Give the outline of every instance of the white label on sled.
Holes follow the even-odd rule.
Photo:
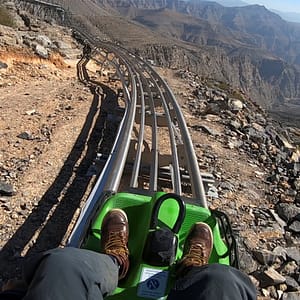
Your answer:
[[[164,271],[156,269],[147,268],[143,268],[141,275],[140,281],[137,294],[140,297],[150,298],[154,299],[158,299],[164,296],[167,284],[168,276],[169,271]]]

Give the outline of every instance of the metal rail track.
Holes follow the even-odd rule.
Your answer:
[[[69,240],[69,245],[74,246],[80,245],[93,219],[102,203],[106,200],[108,195],[118,192],[120,183],[124,175],[125,164],[131,167],[131,176],[126,190],[139,193],[150,194],[157,190],[162,178],[166,179],[170,186],[168,188],[175,193],[185,197],[182,186],[188,184],[191,189],[190,199],[196,201],[202,206],[207,207],[205,190],[190,136],[180,108],[172,92],[166,83],[150,65],[126,50],[107,42],[102,42],[81,33],[81,38],[93,47],[93,54],[90,58],[102,65],[109,64],[115,69],[121,83],[126,104],[124,113],[117,137],[110,154],[92,192],[89,197]],[[167,132],[170,149],[170,153],[166,155],[161,155],[161,144],[165,144],[166,140],[159,140],[161,130]],[[146,175],[150,178],[146,190],[144,185],[140,186],[138,180]],[[151,136],[145,134],[145,128],[150,125],[151,129]],[[133,129],[138,130],[134,140],[132,133]],[[145,145],[151,145],[147,153]],[[135,148],[134,154],[128,150]],[[135,147],[129,147],[131,143]]]
[[[79,33],[78,37],[86,45],[84,53],[77,66],[78,78],[89,86],[94,93],[100,96],[103,91],[101,85],[90,80],[89,73],[86,67],[91,59],[96,61],[100,58],[99,64],[102,68],[107,62],[114,68],[123,91],[123,98],[125,105],[123,117],[118,130],[114,144],[103,169],[92,191],[89,196],[68,240],[67,246],[81,247],[89,229],[101,206],[110,195],[124,189],[124,184],[120,189],[120,183],[126,175],[126,169],[130,166],[131,179],[127,181],[126,187],[128,192],[141,193],[152,196],[154,192],[166,187],[160,183],[164,180],[172,184],[167,187],[189,201],[196,201],[199,206],[207,207],[204,182],[206,187],[214,182],[212,174],[200,174],[196,157],[188,130],[179,106],[171,90],[167,84],[149,64],[120,46],[99,40],[88,34],[86,30],[71,20],[69,14],[60,6],[43,1],[35,0],[12,0],[18,2],[27,2],[28,6],[37,4],[46,7],[46,10],[52,9],[53,15],[66,25]],[[211,212],[219,225],[229,250],[231,265],[239,269],[239,261],[236,241],[232,231],[228,217],[223,213],[215,211]],[[162,154],[161,144],[165,143],[165,138],[158,133],[168,128],[169,143],[171,151],[169,155]],[[140,184],[140,179],[148,176],[148,188]],[[190,192],[186,194],[184,188],[188,181]],[[139,131],[135,136],[131,134],[132,130]],[[147,134],[147,127],[151,128],[151,135]],[[151,146],[147,154],[145,144]],[[131,145],[135,145],[133,153]]]
[[[63,14],[63,22],[73,30],[79,40],[86,45],[82,59],[78,62],[78,78],[89,84],[89,77],[87,67],[89,61],[93,60],[101,66],[108,65],[115,70],[123,92],[124,113],[116,137],[115,141],[92,191],[87,200],[68,241],[68,245],[79,247],[93,219],[103,202],[107,199],[108,195],[118,192],[121,183],[127,182],[126,191],[152,195],[157,190],[164,188],[190,200],[196,201],[200,206],[207,207],[206,194],[189,132],[182,113],[173,93],[167,84],[152,67],[151,65],[127,50],[113,43],[101,41],[90,35],[73,21],[63,8],[43,1],[25,1],[32,3],[36,3],[50,7]],[[189,194],[184,193],[187,187],[191,190]],[[128,177],[128,167],[132,175]],[[167,187],[162,186],[167,182]]]
[[[182,196],[182,190],[181,186],[182,182],[182,170],[189,174],[190,184],[192,191],[192,198],[199,201],[202,206],[207,207],[204,187],[190,135],[182,113],[174,95],[167,84],[149,64],[120,46],[116,47],[109,44],[110,51],[124,55],[131,65],[135,66],[135,70],[142,86],[140,86],[142,101],[144,101],[144,94],[150,98],[149,106],[152,108],[150,114],[153,118],[152,122],[157,122],[157,115],[154,104],[153,95],[159,95],[160,102],[157,106],[162,105],[164,112],[160,116],[166,120],[159,122],[166,124],[169,132],[171,149],[171,166],[173,173],[173,191]],[[152,133],[152,137],[157,138],[157,123]],[[101,43],[102,47],[108,48],[108,43]],[[141,114],[146,113],[141,108]],[[157,144],[154,151],[157,151]],[[157,176],[152,177],[157,180]],[[143,141],[139,140],[139,144]],[[163,168],[163,165],[158,166]],[[146,138],[142,135],[144,140]],[[148,87],[151,86],[152,90]]]

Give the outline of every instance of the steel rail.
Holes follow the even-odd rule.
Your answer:
[[[154,102],[152,93],[149,87],[149,84],[142,71],[140,69],[137,73],[137,78],[141,79],[143,85],[147,93],[149,98],[149,102],[152,118],[152,131],[151,154],[152,158],[151,165],[149,185],[149,191],[152,192],[157,190],[158,180],[158,160],[159,152],[158,147],[157,132],[157,128],[158,128]],[[122,49],[116,49],[115,46],[105,43],[104,47],[110,51],[119,55],[117,56],[124,56],[130,61],[131,65],[136,67],[129,57],[128,52],[120,51]],[[140,161],[141,157],[139,156],[136,161],[139,167],[141,163]],[[103,43],[99,43],[99,46],[103,47]],[[140,91],[144,98],[143,90]],[[136,173],[136,170],[132,171]],[[136,69],[133,67],[134,71]],[[134,187],[136,186],[131,186]]]
[[[112,156],[113,163],[109,171],[107,179],[107,184],[105,185],[105,189],[111,191],[117,191],[119,186],[120,181],[124,168],[126,161],[127,154],[129,149],[131,133],[133,128],[136,109],[136,103],[137,99],[136,98],[137,90],[134,76],[132,78],[133,82],[132,89],[132,97],[129,109],[129,113],[126,116],[124,120],[124,126],[121,127],[120,134],[119,136],[123,139],[118,138],[116,143],[116,147],[114,148],[114,152]]]
[[[170,167],[172,171],[172,183],[175,194],[182,195],[181,180],[180,173],[180,169],[177,150],[176,145],[175,139],[175,135],[173,129],[173,124],[169,110],[167,102],[163,93],[160,87],[157,83],[154,77],[151,73],[152,72],[147,72],[150,77],[152,80],[151,82],[153,83],[160,96],[162,106],[163,106],[168,127],[170,140],[172,157],[172,164]],[[132,65],[135,65],[136,68],[138,68],[138,72],[141,74],[146,70],[139,64],[135,64],[132,61]],[[127,58],[129,56],[128,51],[124,49],[120,48],[121,49],[127,54]],[[138,61],[132,53],[130,59],[131,61],[133,56],[137,62]],[[114,50],[119,52],[121,50]]]
[[[109,156],[109,160],[99,178],[102,182],[101,186],[99,186],[100,190],[103,185],[103,190],[109,190],[115,192],[117,191],[119,185],[126,161],[126,157],[129,149],[130,143],[131,132],[133,128],[135,114],[136,110],[137,92],[136,81],[135,79],[136,75],[132,68],[128,63],[125,57],[120,53],[112,51],[109,46],[108,48],[111,52],[118,53],[119,65],[121,60],[122,65],[126,67],[130,80],[130,84],[132,91],[131,95],[129,95],[128,84],[125,80],[120,69],[116,63],[109,61],[115,67],[119,77],[122,83],[123,88],[126,102],[129,107],[128,114],[126,113],[123,118],[121,124],[123,126],[119,126],[119,130],[118,135],[114,144],[112,152]],[[90,44],[95,44],[94,38],[86,33],[79,32]],[[102,54],[99,52],[100,56]]]
[[[117,71],[123,85],[124,93],[126,101],[125,112],[120,125],[119,128],[116,139],[103,170],[97,180],[87,200],[73,229],[68,241],[68,246],[72,246],[77,247],[82,243],[83,239],[93,217],[98,208],[101,204],[101,200],[104,193],[107,187],[107,183],[111,183],[112,181],[108,182],[108,179],[111,174],[112,170],[117,168],[120,160],[120,156],[115,157],[116,153],[122,153],[121,150],[125,151],[128,147],[128,141],[123,140],[124,129],[123,131],[124,126],[129,118],[128,116],[132,114],[131,109],[136,107],[132,104],[130,109],[127,104],[131,103],[130,102],[130,94],[122,74],[117,67],[116,71]],[[110,180],[115,180],[114,185],[118,186],[120,182],[120,174],[113,174],[114,176],[110,177]],[[112,190],[117,188],[115,186],[111,186]]]
[[[126,161],[131,139],[130,139],[133,128],[135,115],[136,111],[137,95],[137,86],[136,79],[137,75],[134,69],[127,63],[126,59],[122,55],[118,55],[118,59],[121,59],[122,63],[126,68],[131,82],[130,85],[132,90],[129,96],[129,91],[123,76],[122,75],[119,68],[115,63],[111,61],[115,67],[119,76],[121,79],[123,90],[125,90],[125,100],[128,106],[128,114],[126,113],[122,121],[122,126],[118,126],[120,130],[116,139],[110,158],[111,163],[110,167],[106,169],[104,173],[102,171],[103,176],[104,177],[100,179],[105,181],[104,186],[104,190],[108,190],[114,192],[118,190],[119,185]]]
[[[92,219],[98,208],[101,204],[105,191],[109,191],[116,192],[119,186],[127,155],[130,142],[130,135],[132,130],[136,107],[136,82],[133,74],[131,70],[127,71],[131,79],[132,95],[130,93],[125,79],[121,71],[114,62],[110,61],[111,64],[115,67],[123,86],[125,101],[125,112],[119,127],[116,139],[105,165],[92,190],[84,206],[67,243],[70,246],[78,247],[82,242],[91,222]]]
[[[155,107],[152,93],[149,87],[149,85],[143,73],[141,73],[142,82],[145,87],[146,93],[148,94],[148,98],[150,110],[150,112],[152,116],[152,126],[151,151],[152,163],[150,169],[149,190],[151,192],[157,191],[158,177],[158,160],[159,152],[158,148],[157,129],[158,128],[157,119],[155,111]]]
[[[144,94],[142,86],[142,82],[139,75],[137,74],[138,83],[139,87],[140,99],[141,106],[139,135],[135,161],[133,167],[131,179],[130,183],[130,187],[135,188],[139,187],[138,186],[138,177],[141,163],[142,149],[144,139],[145,127],[145,103]]]
[[[181,181],[181,175],[176,138],[178,137],[176,125],[179,129],[182,138],[179,142],[183,144],[185,155],[184,163],[187,165],[193,197],[198,200],[202,206],[207,207],[205,192],[191,138],[179,106],[172,92],[167,84],[150,65],[137,56],[122,48],[111,43],[98,41],[92,36],[75,24],[62,7],[41,1],[28,0],[27,2],[50,6],[64,13],[63,22],[81,34],[81,39],[96,47],[101,48],[106,54],[105,58],[115,69],[122,86],[124,93],[125,110],[112,149],[100,175],[97,179],[69,239],[69,245],[79,246],[92,219],[105,197],[107,192],[117,192],[121,181],[128,155],[134,123],[137,111],[137,95],[141,102],[140,125],[135,159],[130,184],[134,188],[138,188],[138,178],[141,171],[142,155],[142,147],[145,134],[145,91],[147,92],[152,118],[152,132],[151,147],[152,161],[150,167],[150,178],[149,189],[150,193],[157,190],[158,182],[159,157],[158,138],[158,126],[156,110],[156,104],[153,98],[153,89],[149,87],[148,82],[152,82],[155,92],[159,94],[169,132],[171,151],[171,164],[170,169],[173,173],[172,180],[174,192],[180,195],[182,194]],[[78,72],[79,78],[88,81],[88,74],[85,67],[91,57],[85,56],[78,64]],[[108,59],[108,53],[114,53],[114,60]]]
[[[153,80],[154,85],[158,91],[161,98],[161,100],[164,110],[167,121],[167,125],[169,130],[169,134],[171,147],[172,159],[172,180],[174,191],[176,194],[180,195],[182,194],[181,183],[180,171],[178,158],[178,154],[176,149],[176,145],[174,133],[172,129],[172,122],[169,110],[164,96],[161,89],[152,75],[149,73],[150,76]]]
[[[192,141],[187,126],[180,108],[173,93],[163,78],[146,62],[134,54],[130,54],[142,65],[143,65],[152,78],[157,79],[158,85],[162,87],[165,90],[167,98],[171,104],[173,108],[176,115],[176,120],[182,136],[186,160],[188,171],[190,175],[192,194],[194,199],[199,201],[201,206],[208,207],[207,202],[205,191],[202,179]],[[126,51],[126,49],[122,48]]]
[[[150,69],[158,80],[163,87],[167,94],[167,97],[170,101],[176,114],[176,117],[181,134],[183,138],[183,144],[185,152],[185,156],[190,159],[187,159],[188,169],[190,175],[192,192],[194,198],[199,200],[202,207],[208,207],[207,202],[205,191],[203,183],[198,165],[197,158],[194,150],[192,141],[187,126],[180,108],[173,93],[167,84],[158,74],[153,68],[146,64],[148,69]]]

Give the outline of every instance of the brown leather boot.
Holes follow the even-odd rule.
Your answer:
[[[129,267],[129,251],[127,245],[128,241],[129,231],[128,220],[126,214],[123,210],[119,209],[113,209],[107,213],[103,220],[101,230],[101,244],[102,252],[112,256],[116,259],[119,266],[119,280],[123,279],[126,275],[128,271]]]
[[[208,264],[209,258],[211,254],[213,246],[213,237],[211,228],[206,223],[198,222],[200,223],[195,223],[193,227],[192,227],[184,245],[183,256],[179,262],[177,266],[177,270],[176,275],[179,276],[184,276],[188,272],[190,268],[196,266],[200,266]]]

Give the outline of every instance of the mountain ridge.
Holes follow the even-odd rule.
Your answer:
[[[300,68],[295,62],[300,61],[300,44],[294,47],[292,42],[300,37],[300,26],[295,26],[288,23],[262,6],[256,5],[249,6],[245,9],[241,8],[227,8],[217,3],[201,2],[187,2],[171,0],[139,0],[133,1],[123,0],[118,2],[107,0],[89,1],[83,2],[79,0],[69,1],[57,1],[66,7],[71,6],[76,15],[80,15],[81,21],[88,22],[94,26],[94,31],[98,36],[107,38],[120,44],[145,58],[151,59],[157,66],[186,69],[190,70],[202,76],[211,77],[215,76],[218,80],[230,83],[236,88],[240,88],[256,102],[271,110],[278,108],[287,109],[290,101],[300,104]],[[89,9],[83,10],[85,3],[90,3],[89,7],[98,7],[94,10]],[[258,12],[259,18],[255,18]]]
[[[231,30],[233,34],[238,36],[242,42],[248,45],[264,49],[273,53],[289,63],[300,65],[300,49],[298,43],[300,36],[300,28],[296,25],[286,22],[279,16],[260,5],[250,5],[246,7],[239,7],[227,8],[217,3],[205,1],[198,2],[194,1],[185,2],[168,0],[162,8],[167,8],[174,11],[208,21],[212,25],[218,24],[227,30]],[[133,7],[145,9],[144,1],[135,1]],[[113,7],[125,16],[128,17],[118,4],[112,3]],[[153,13],[156,13],[152,10],[158,8],[155,4],[151,9]]]

